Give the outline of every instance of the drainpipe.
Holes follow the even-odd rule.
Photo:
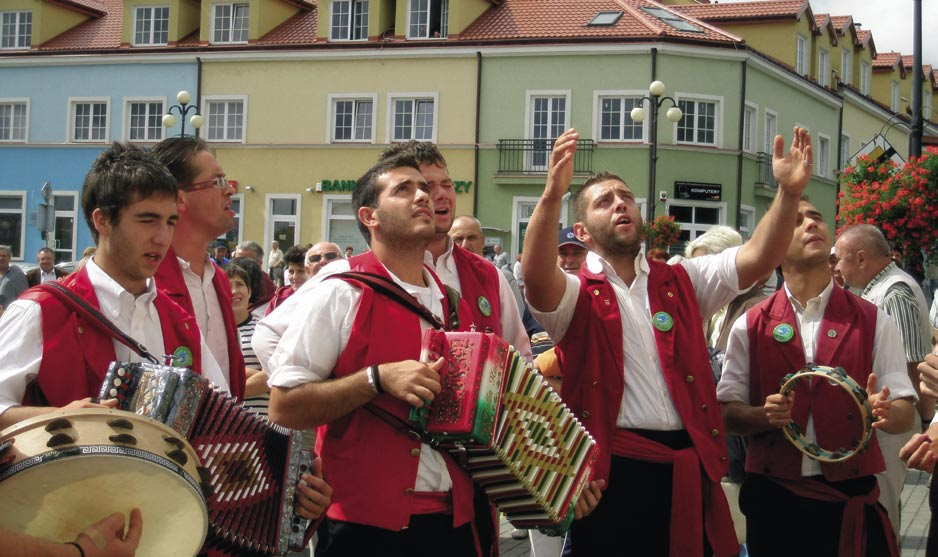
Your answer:
[[[741,76],[739,126],[738,143],[739,149],[737,157],[737,180],[736,203],[736,228],[739,228],[742,220],[741,209],[742,181],[744,152],[743,143],[745,128],[746,95],[748,60],[744,58],[741,63]],[[755,142],[755,137],[751,139]]]
[[[479,165],[480,151],[479,147],[480,135],[480,118],[481,96],[482,60],[482,56],[481,51],[477,51],[477,72],[476,95],[475,131],[474,138],[474,167],[473,182],[475,189],[473,193],[473,216],[478,216],[479,186]]]
[[[201,57],[196,57],[197,69],[197,83],[195,99],[196,107],[200,112],[201,104],[202,73],[202,62]],[[196,129],[195,135],[199,138],[200,129]]]

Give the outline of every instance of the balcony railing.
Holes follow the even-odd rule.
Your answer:
[[[553,139],[502,139],[498,140],[499,162],[498,173],[545,173],[547,170],[549,158],[553,145]],[[574,157],[574,173],[592,173],[592,153],[595,144],[593,140],[582,139],[577,141],[577,150]]]
[[[757,183],[764,184],[773,187],[777,187],[777,183],[774,176],[772,165],[772,154],[763,152],[759,152],[757,155],[757,163],[759,167],[759,175]]]

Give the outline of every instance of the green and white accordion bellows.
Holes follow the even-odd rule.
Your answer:
[[[576,502],[590,476],[596,453],[595,441],[547,382],[513,349],[495,334],[475,332],[444,332],[428,329],[424,334],[422,359],[429,362],[443,355],[446,363],[441,371],[442,390],[427,413],[414,412],[413,419],[442,448],[454,454],[513,525],[524,528],[539,528],[548,533],[559,534],[569,528]]]

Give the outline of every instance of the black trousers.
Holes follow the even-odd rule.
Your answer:
[[[795,555],[802,557],[829,557],[837,555],[845,503],[819,501],[798,496],[762,475],[749,474],[743,482],[740,493],[740,509],[746,515],[747,529],[747,547],[751,557],[788,557]],[[887,536],[892,536],[892,528],[886,533],[875,510],[867,505],[865,511],[866,556],[871,557],[881,557],[888,554]],[[849,496],[867,495],[876,483],[875,475],[839,482],[829,482],[820,477],[815,478]]]
[[[607,556],[669,557],[673,465],[653,463],[612,456],[608,485],[596,509],[588,516],[573,523],[564,546],[564,557]],[[685,431],[663,431],[631,430],[675,450],[689,447],[693,444]],[[704,543],[705,555],[713,554],[705,538]]]
[[[361,524],[331,520],[326,518],[317,530],[319,537],[315,552],[316,557],[365,557],[370,556],[393,557],[477,557],[476,544],[470,522],[454,530],[452,515],[432,514],[428,515],[413,515],[408,528],[398,532]]]
[[[938,488],[938,484],[933,477],[929,487],[929,506],[931,513],[931,519],[928,532],[926,551],[926,557],[938,557],[938,513]]]

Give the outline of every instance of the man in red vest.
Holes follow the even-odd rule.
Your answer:
[[[477,556],[480,550],[474,527],[473,486],[468,474],[449,457],[410,435],[406,425],[409,410],[433,400],[441,388],[438,373],[443,361],[419,362],[422,331],[434,321],[449,323],[454,311],[458,313],[461,329],[468,329],[473,319],[465,300],[453,308],[438,277],[424,262],[424,250],[435,234],[434,206],[429,187],[412,156],[402,155],[381,160],[358,181],[352,199],[359,227],[372,249],[366,253],[329,264],[332,276],[291,296],[296,317],[286,330],[269,360],[271,395],[269,414],[273,421],[299,430],[320,425],[316,438],[326,480],[334,487],[332,503],[320,532],[316,555],[432,555]],[[398,300],[356,279],[335,275],[349,270],[369,274],[405,290]],[[413,296],[425,311],[403,302]]]
[[[799,198],[810,177],[811,146],[808,132],[797,128],[789,154],[783,155],[783,139],[776,137],[773,166],[780,193],[746,245],[715,255],[692,259],[675,266],[645,259],[641,254],[642,215],[631,190],[620,177],[606,173],[589,178],[575,196],[575,235],[591,249],[578,275],[565,274],[557,265],[556,232],[564,199],[572,181],[577,132],[569,129],[557,139],[550,159],[547,186],[529,222],[522,259],[528,302],[540,322],[555,341],[563,373],[562,397],[596,439],[599,451],[592,482],[578,503],[568,542],[574,555],[608,554],[609,547],[621,547],[620,554],[690,556],[736,554],[738,549],[727,504],[719,482],[727,472],[726,443],[701,321],[770,272],[784,257]]]
[[[747,544],[752,555],[884,556],[898,554],[895,536],[884,508],[878,502],[879,493],[875,475],[886,468],[875,434],[868,450],[839,463],[820,462],[803,454],[784,438],[782,428],[794,421],[810,440],[829,450],[857,447],[861,425],[855,402],[836,387],[819,380],[802,380],[791,394],[784,396],[777,391],[784,376],[811,364],[843,368],[854,381],[867,389],[875,420],[873,428],[894,434],[908,431],[914,423],[916,397],[905,366],[903,346],[895,322],[874,305],[842,289],[833,282],[828,263],[831,243],[830,231],[819,211],[807,201],[801,201],[797,223],[782,265],[784,287],[733,323],[718,391],[728,432],[749,437],[746,476],[740,492],[740,507],[747,519]]]

